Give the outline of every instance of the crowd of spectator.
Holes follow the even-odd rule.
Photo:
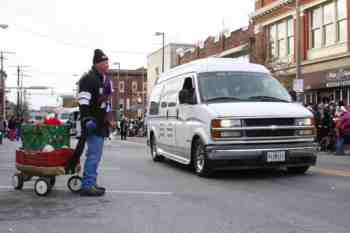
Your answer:
[[[345,155],[344,148],[345,145],[350,144],[350,106],[345,106],[343,100],[336,103],[325,98],[320,104],[316,105],[311,105],[305,106],[313,113],[317,132],[317,137],[316,139],[319,144],[320,151],[332,152],[338,155]]]

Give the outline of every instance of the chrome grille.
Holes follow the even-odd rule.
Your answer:
[[[295,130],[291,129],[287,129],[289,130],[247,130],[246,132],[246,136],[249,137],[274,137],[295,136]]]
[[[245,124],[245,126],[249,127],[260,126],[269,126],[273,125],[280,126],[293,126],[295,123],[295,119],[293,118],[263,118],[259,119],[246,119],[244,120]]]
[[[294,126],[295,124],[295,119],[293,118],[259,118],[255,119],[245,119],[244,122],[244,126],[247,127],[268,127],[266,128],[273,126]],[[246,130],[245,132],[245,136],[248,137],[282,137],[295,136],[295,130],[293,129],[260,129],[258,130]]]

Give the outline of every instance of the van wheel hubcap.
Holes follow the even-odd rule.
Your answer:
[[[157,152],[156,145],[154,141],[152,141],[152,149],[151,154],[153,158],[156,158],[157,154],[156,155]]]
[[[196,164],[197,172],[201,172],[203,169],[205,161],[204,154],[201,146],[200,145],[197,149]]]

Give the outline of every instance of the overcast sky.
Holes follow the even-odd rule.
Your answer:
[[[193,43],[204,40],[210,35],[214,36],[224,29],[234,30],[248,25],[249,14],[254,11],[254,0],[221,0],[211,1],[179,0],[175,1],[165,0],[139,1],[133,0],[124,1],[110,0],[87,1],[81,0],[37,0],[33,1],[9,0],[0,0],[0,24],[9,24],[8,30],[0,30],[0,50],[15,52],[15,55],[6,55],[5,68],[9,76],[7,80],[7,86],[16,86],[15,65],[27,65],[23,72],[31,77],[24,77],[24,86],[42,85],[54,87],[57,93],[72,93],[77,77],[90,68],[94,48],[101,48],[109,56],[111,65],[115,62],[121,62],[121,69],[132,69],[146,66],[148,54],[161,47],[161,38],[154,36],[154,32],[163,31],[166,35],[166,43],[174,42]],[[56,97],[52,96],[33,95],[39,91],[33,92],[30,98],[32,107],[37,108],[42,105],[53,105],[58,103]],[[10,96],[10,101],[17,101],[13,92]]]

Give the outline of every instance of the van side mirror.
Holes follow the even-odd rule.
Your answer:
[[[187,89],[182,89],[179,93],[179,103],[182,104],[188,104],[192,105],[196,102],[194,98],[195,97],[194,94],[194,89],[189,90]]]

